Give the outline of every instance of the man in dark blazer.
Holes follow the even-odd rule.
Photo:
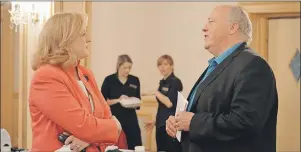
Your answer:
[[[205,47],[214,57],[209,62],[209,66],[199,78],[192,89],[188,97],[189,104],[186,112],[182,112],[176,116],[170,116],[166,123],[167,125],[166,130],[170,136],[175,137],[176,131],[178,130],[182,131],[181,144],[182,142],[184,152],[276,152],[276,129],[278,105],[278,100],[275,77],[267,62],[255,53],[252,49],[248,47],[246,42],[250,41],[252,36],[252,28],[250,20],[247,14],[240,7],[232,6],[219,6],[213,10],[208,21],[203,30],[205,38]]]

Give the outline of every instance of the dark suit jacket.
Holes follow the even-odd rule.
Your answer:
[[[276,152],[276,129],[278,102],[276,84],[274,75],[271,69],[264,59],[255,54],[253,50],[249,48],[243,43],[221,63],[216,68],[202,83],[197,90],[191,110],[195,114],[191,120],[189,132],[183,132],[182,137],[183,151],[186,152]],[[193,90],[204,75],[206,70],[201,76],[192,89]],[[190,92],[188,99],[192,96]]]

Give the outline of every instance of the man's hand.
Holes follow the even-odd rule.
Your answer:
[[[174,138],[176,137],[176,131],[177,133],[176,124],[176,120],[174,116],[169,116],[169,117],[166,121],[166,130],[168,135]]]
[[[189,131],[190,124],[191,120],[194,115],[194,113],[188,112],[179,112],[176,117],[176,122],[177,130],[182,131],[182,130],[185,131]]]
[[[70,147],[72,151],[73,152],[79,152],[83,150],[85,148],[89,146],[89,143],[83,141],[79,139],[72,135],[68,137],[65,142],[65,145],[69,145],[70,143]]]

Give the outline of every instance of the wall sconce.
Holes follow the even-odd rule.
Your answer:
[[[44,20],[50,16],[51,9],[50,11],[49,8],[49,2],[11,2],[12,9],[10,11],[9,9],[10,16],[11,14],[10,20],[11,24],[10,25],[11,29],[15,29],[15,31],[16,33],[20,25],[28,24],[32,24],[33,26],[44,23]]]

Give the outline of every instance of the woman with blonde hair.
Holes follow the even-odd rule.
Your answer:
[[[145,125],[146,130],[152,130],[153,126],[156,126],[156,135],[157,151],[174,152],[181,152],[181,144],[176,139],[169,136],[166,131],[166,120],[172,115],[174,116],[176,111],[177,101],[178,92],[180,92],[184,89],[182,83],[180,79],[174,75],[174,61],[170,55],[163,55],[157,59],[157,65],[158,69],[163,77],[160,81],[158,91],[149,94],[155,95],[158,102],[158,108],[156,118],[156,120],[150,122],[146,122],[146,127]]]
[[[101,91],[108,103],[111,107],[112,112],[120,122],[123,129],[125,133],[128,147],[128,149],[134,150],[136,146],[142,146],[141,131],[139,126],[138,121],[137,115],[135,110],[140,108],[139,107],[125,106],[122,104],[121,100],[125,98],[132,98],[140,100],[141,99],[140,92],[140,83],[139,78],[133,75],[129,74],[131,70],[133,62],[129,56],[125,54],[123,54],[118,57],[116,69],[116,73],[114,73],[106,77],[102,85]]]
[[[61,148],[64,145],[58,139],[58,135],[64,133],[70,135],[66,140],[65,144],[70,146],[73,152],[78,152],[84,149],[87,151],[104,151],[107,145],[114,144],[118,141],[119,134],[121,131],[121,126],[118,120],[111,114],[110,109],[103,96],[98,89],[92,72],[79,64],[79,60],[88,56],[88,44],[86,28],[88,20],[86,14],[76,13],[58,13],[48,19],[41,32],[39,38],[37,51],[35,55],[32,68],[35,70],[30,87],[29,101],[29,105],[32,123],[33,138],[31,151],[54,151]]]

